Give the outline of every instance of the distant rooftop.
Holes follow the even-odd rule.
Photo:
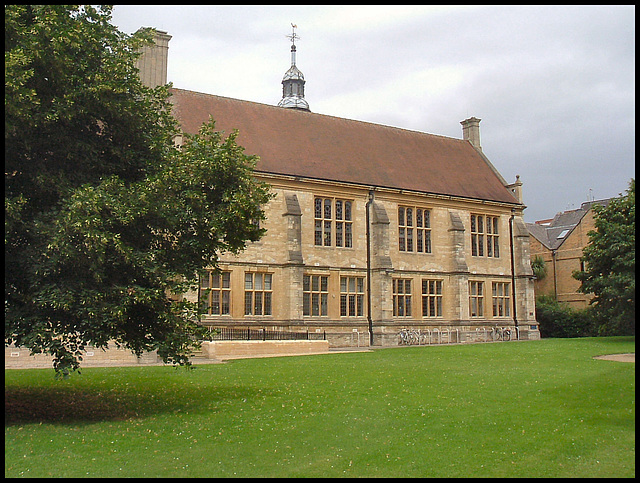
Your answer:
[[[529,233],[537,239],[546,247],[553,250],[559,247],[591,208],[595,205],[601,205],[605,207],[609,204],[611,198],[608,199],[583,202],[579,209],[565,211],[557,213],[553,219],[547,219],[539,220],[534,223],[526,223]]]

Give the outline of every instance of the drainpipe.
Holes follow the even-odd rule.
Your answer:
[[[373,346],[373,341],[374,337],[373,332],[372,311],[371,288],[371,241],[370,218],[370,208],[373,202],[374,194],[373,190],[370,190],[368,200],[366,204],[366,269],[367,277],[366,275],[367,283],[367,317],[369,329],[369,340],[370,346]]]
[[[557,250],[553,249],[551,251],[552,258],[553,276],[553,283],[554,297],[555,301],[558,301],[557,285],[556,266],[557,254]]]
[[[512,293],[513,305],[513,319],[516,331],[516,335],[519,339],[519,336],[517,314],[516,305],[517,307],[516,298],[516,293],[515,280],[516,282],[515,271],[514,249],[513,238],[513,222],[515,214],[515,209],[512,208],[509,223],[510,246],[511,264]]]

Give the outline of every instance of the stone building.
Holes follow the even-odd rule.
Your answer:
[[[507,183],[482,152],[478,118],[462,120],[463,138],[458,139],[313,113],[304,97],[304,77],[296,65],[295,31],[292,36],[292,65],[283,78],[283,98],[277,106],[229,98],[176,88],[171,89],[174,112],[185,134],[194,134],[212,115],[217,128],[227,133],[239,129],[238,143],[247,153],[260,156],[254,176],[269,183],[275,196],[266,207],[266,235],[239,255],[221,254],[220,273],[212,271],[201,281],[202,293],[184,295],[204,298],[208,310],[201,323],[211,327],[276,328],[326,334],[331,346],[396,344],[401,328],[419,329],[435,342],[473,341],[483,330],[498,327],[517,327],[520,339],[540,338],[535,318],[533,280],[529,257],[529,235],[522,217],[521,182]],[[159,32],[163,43],[145,53],[138,65],[167,66],[167,33]]]
[[[534,284],[536,295],[552,295],[557,301],[566,303],[572,307],[578,309],[585,309],[592,298],[592,294],[585,294],[578,292],[581,283],[572,276],[573,272],[584,270],[584,266],[581,260],[584,247],[589,243],[588,232],[595,229],[593,206],[598,205],[606,206],[611,199],[584,202],[579,209],[557,213],[553,219],[542,220],[525,224],[530,234],[530,250],[532,259],[536,256],[542,257],[546,268],[546,276],[540,280],[535,280]]]

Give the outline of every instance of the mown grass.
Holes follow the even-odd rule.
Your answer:
[[[377,350],[373,352],[242,360],[216,365],[202,365],[191,371],[164,367],[88,368],[66,380],[54,380],[53,370],[5,370],[5,477],[571,477],[635,477],[635,364],[591,359],[598,354],[635,352],[635,338],[592,338]]]

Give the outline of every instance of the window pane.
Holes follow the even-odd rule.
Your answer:
[[[211,313],[214,314],[219,315],[220,313],[220,292],[216,291],[211,293]]]
[[[220,274],[218,274],[212,273],[211,280],[211,287],[214,288],[219,288],[220,286]]]
[[[352,225],[353,224],[349,223],[345,225],[345,242],[344,246],[347,247],[352,247]]]
[[[315,201],[315,218],[322,218],[322,199],[318,198],[316,198]]]
[[[264,292],[264,315],[272,315],[272,293],[268,292]]]
[[[332,213],[331,204],[331,199],[325,199],[324,202],[324,218],[326,219],[330,219],[332,218],[331,211]]]
[[[261,274],[255,274],[254,280],[254,284],[255,290],[262,290],[263,288],[263,283],[262,285],[263,279],[263,275]]]
[[[230,291],[223,291],[222,294],[222,308],[221,313],[222,315],[226,315],[230,314]]]
[[[304,293],[303,296],[303,315],[308,316],[310,315],[310,293]]]
[[[325,221],[324,224],[324,245],[327,246],[331,246],[331,221]]]
[[[262,297],[263,293],[261,292],[255,292],[254,295],[254,306],[255,312],[254,310],[255,315],[261,315],[262,313]]]
[[[230,272],[223,272],[222,277],[222,287],[225,288],[230,288]]]
[[[345,204],[345,220],[350,221],[352,220],[351,211],[352,213],[351,207],[352,209],[352,204],[350,201],[346,201]]]
[[[210,275],[208,271],[206,274],[202,275],[201,280],[201,288],[209,288],[210,278],[209,279]]]
[[[265,290],[271,290],[272,288],[272,275],[270,274],[265,274],[264,277],[264,286]]]
[[[252,292],[245,292],[245,315],[251,315],[253,306],[252,303]]]
[[[253,289],[253,275],[250,273],[246,273],[245,276],[245,289]]]
[[[320,290],[324,292],[328,291],[328,277],[326,276],[322,276],[321,279],[321,286]]]
[[[398,213],[398,223],[400,226],[404,226],[405,225],[404,216],[404,208],[400,207],[399,206]]]
[[[335,204],[336,220],[342,220],[343,218],[343,202],[340,200],[336,200]]]

